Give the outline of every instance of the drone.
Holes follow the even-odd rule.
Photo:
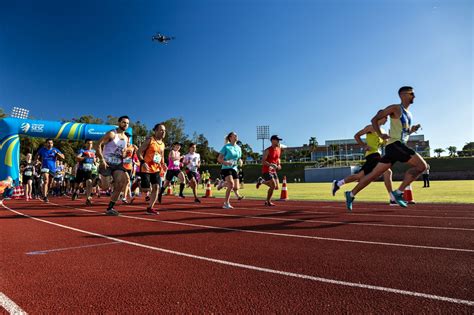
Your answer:
[[[160,33],[158,33],[153,36],[152,37],[152,41],[157,41],[162,44],[167,44],[170,40],[174,40],[175,38],[176,37],[168,36],[164,35]]]

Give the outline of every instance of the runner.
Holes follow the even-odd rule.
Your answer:
[[[86,205],[91,206],[93,179],[92,171],[96,161],[96,150],[92,148],[94,144],[92,140],[88,139],[85,142],[85,147],[82,149],[80,149],[76,157],[76,160],[79,164],[77,171],[76,182],[75,190],[72,196],[72,200],[75,200],[77,198],[81,184],[85,183],[86,189]]]
[[[367,125],[366,127],[359,131],[354,136],[355,141],[365,148],[365,157],[366,161],[357,174],[350,175],[343,179],[333,181],[332,190],[333,196],[343,185],[351,182],[358,181],[373,170],[381,158],[380,149],[385,142],[382,138],[379,137],[372,125]],[[397,204],[394,199],[392,193],[392,173],[391,169],[384,172],[384,182],[389,195],[389,204]],[[385,133],[381,126],[387,122],[387,117],[385,117],[378,121],[378,123],[382,132]],[[360,137],[366,135],[366,143],[364,143]]]
[[[99,140],[97,154],[101,161],[99,172],[100,180],[102,189],[107,190],[111,184],[111,180],[113,180],[113,192],[111,195],[111,200],[106,211],[107,215],[117,216],[119,213],[114,207],[122,191],[123,191],[129,180],[128,175],[122,164],[126,146],[129,140],[125,133],[129,125],[129,116],[121,116],[118,120],[118,128],[107,133]]]
[[[238,140],[238,135],[234,132],[230,132],[225,139],[225,145],[220,151],[218,158],[218,163],[222,164],[221,175],[224,179],[219,182],[217,189],[219,190],[223,188],[223,187],[227,187],[223,209],[233,209],[233,206],[230,205],[230,195],[233,190],[238,197],[239,201],[244,197],[240,195],[238,191],[239,187],[239,181],[237,172],[237,168],[240,160],[242,156],[242,152],[240,147],[236,143]]]
[[[397,190],[392,192],[395,201],[402,207],[407,207],[407,203],[403,199],[403,192],[406,187],[417,178],[427,167],[425,160],[417,153],[406,146],[410,134],[414,133],[420,128],[419,124],[412,126],[412,116],[408,109],[413,102],[415,97],[413,87],[405,86],[399,89],[398,93],[401,100],[401,104],[391,105],[380,111],[373,117],[371,121],[375,131],[381,138],[388,141],[385,150],[385,154],[381,159],[372,172],[360,179],[356,187],[351,191],[345,192],[347,210],[352,211],[352,205],[356,194],[389,169],[397,162],[408,163],[411,167],[405,174],[405,178]],[[378,122],[382,119],[390,115],[390,128],[389,135],[382,132]]]
[[[189,146],[189,153],[185,155],[184,160],[184,164],[186,167],[186,172],[189,182],[189,184],[193,192],[194,198],[194,202],[201,203],[197,196],[197,188],[200,177],[199,172],[200,164],[201,166],[200,154],[196,152],[196,144],[192,143]]]
[[[181,144],[177,142],[172,144],[172,149],[169,154],[168,159],[168,166],[166,174],[166,179],[159,193],[158,198],[159,203],[161,203],[163,194],[166,189],[172,182],[174,177],[178,178],[180,182],[180,187],[179,198],[185,198],[183,192],[185,185],[186,181],[184,173],[181,170],[181,154],[180,152]]]
[[[44,147],[43,147],[37,152],[35,160],[41,161],[41,172],[43,180],[42,189],[43,201],[49,202],[48,195],[49,189],[53,178],[56,172],[56,161],[58,157],[64,159],[65,157],[59,150],[54,147],[53,139],[47,139]]]
[[[278,135],[274,135],[270,137],[271,142],[271,146],[265,149],[262,159],[262,176],[257,181],[256,189],[258,189],[263,184],[267,185],[269,188],[267,192],[267,198],[265,202],[265,206],[276,206],[271,200],[274,190],[277,190],[279,187],[279,182],[277,172],[279,170],[281,170],[281,152],[280,141],[282,140]]]
[[[24,185],[25,194],[26,198],[27,201],[31,199],[32,199],[33,183],[34,177],[36,174],[35,169],[35,165],[32,160],[32,155],[31,153],[27,153],[26,157],[26,161],[22,165],[21,169],[23,176],[22,181]]]
[[[125,156],[123,160],[123,166],[129,176],[129,180],[125,188],[123,195],[122,202],[128,205],[127,197],[131,198],[130,199],[130,203],[133,203],[134,199],[131,193],[131,183],[135,177],[134,156],[136,159],[136,152],[138,151],[138,147],[134,144],[128,143],[128,144],[125,150]],[[125,133],[128,138],[129,136],[129,140],[131,136],[129,133]]]
[[[161,177],[160,172],[166,170],[166,167],[164,157],[165,146],[163,142],[166,132],[166,128],[164,124],[160,123],[155,125],[153,129],[154,133],[151,137],[147,138],[145,142],[140,147],[138,151],[138,157],[140,160],[140,169],[141,187],[143,192],[147,193],[150,189],[151,184],[151,193],[148,206],[146,210],[146,214],[155,215],[160,214],[154,208],[161,185]]]

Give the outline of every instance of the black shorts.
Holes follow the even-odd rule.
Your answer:
[[[178,177],[178,176],[181,172],[181,170],[168,170],[166,173],[166,180],[168,181],[172,181],[174,177]]]
[[[75,182],[77,183],[81,183],[92,179],[92,172],[90,171],[86,171],[79,169],[77,172]]]
[[[385,164],[389,163],[393,165],[397,162],[401,162],[404,163],[411,159],[410,158],[416,154],[415,151],[409,148],[404,144],[403,145],[400,141],[396,141],[396,142],[390,144],[386,146],[385,151],[385,155],[381,158],[380,162]]]
[[[197,172],[192,171],[188,169],[186,169],[186,173],[187,177],[190,181],[194,178],[196,181],[197,182],[199,177],[197,176],[199,176]]]
[[[34,177],[30,176],[23,175],[22,178],[24,184],[25,184],[30,180],[34,179],[32,178]]]
[[[239,177],[236,170],[232,169],[222,169],[221,171],[221,175],[224,180],[228,176],[232,176],[233,179],[238,179]]]
[[[262,174],[262,178],[266,181],[273,180],[278,180],[278,176],[277,173],[269,173],[267,172]]]
[[[373,170],[380,161],[381,159],[381,155],[378,153],[373,153],[365,157],[366,161],[362,166],[359,172],[363,171],[365,176],[366,175],[367,175],[373,171]]]
[[[157,184],[161,186],[161,181],[160,172],[155,172],[157,173],[139,173],[140,179],[141,177],[140,186],[141,188],[148,189],[151,187],[150,184],[152,185],[156,185]]]
[[[121,171],[126,172],[126,169],[123,168],[122,164],[116,165],[110,165],[110,163],[106,169],[103,165],[100,165],[99,170],[99,174],[100,174],[107,177],[110,176],[112,176],[115,171]]]

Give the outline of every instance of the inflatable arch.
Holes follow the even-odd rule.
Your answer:
[[[86,140],[84,139],[98,140],[109,131],[118,127],[111,125],[103,125],[68,122],[60,122],[36,120],[13,118],[5,118],[0,121],[0,181],[9,176],[17,183],[19,178],[20,140],[18,135],[25,135],[33,137],[73,140]],[[130,127],[127,132],[132,134],[132,130]]]

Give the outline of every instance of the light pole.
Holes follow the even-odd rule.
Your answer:
[[[257,126],[257,140],[262,140],[262,155],[265,150],[265,145],[264,143],[265,139],[269,139],[270,135],[269,134],[269,126]]]

